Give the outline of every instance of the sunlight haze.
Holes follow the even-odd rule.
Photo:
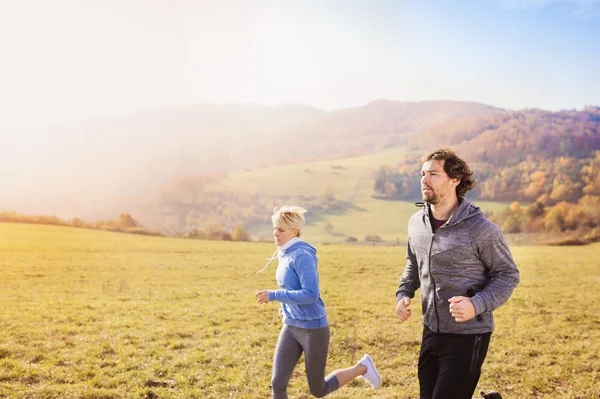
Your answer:
[[[596,76],[600,65],[600,7],[598,1],[465,1],[461,2],[357,1],[138,1],[0,1],[0,47],[4,50],[0,69],[0,127],[24,127],[127,114],[148,108],[211,103],[304,104],[327,110],[363,105],[379,98],[403,101],[438,100],[474,101],[502,108],[570,109],[600,103],[600,84]]]

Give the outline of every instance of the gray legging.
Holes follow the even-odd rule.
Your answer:
[[[306,374],[310,391],[313,396],[320,398],[334,391],[340,387],[336,376],[330,375],[325,378],[325,372],[330,334],[329,326],[316,329],[307,329],[284,325],[281,330],[275,352],[272,378],[271,382],[273,399],[287,399],[287,387],[293,370],[297,364],[303,351],[305,355],[305,364]]]

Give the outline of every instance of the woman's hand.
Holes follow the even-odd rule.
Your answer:
[[[257,299],[259,304],[263,304],[269,302],[268,295],[268,290],[261,290],[263,291],[259,291],[256,293],[256,297]]]
[[[279,308],[279,315],[282,320],[283,318],[283,309],[281,308]]]

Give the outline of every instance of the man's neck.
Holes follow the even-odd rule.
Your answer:
[[[457,197],[453,197],[446,200],[435,205],[433,204],[430,205],[432,217],[439,220],[448,220],[456,211],[459,206],[459,202]]]

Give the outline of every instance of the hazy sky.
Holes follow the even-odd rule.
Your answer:
[[[554,110],[600,104],[600,0],[438,0],[343,1],[311,0],[224,0],[208,1],[176,0],[0,0],[0,127],[35,125],[123,114],[146,108],[186,104],[244,102],[268,104],[301,103],[329,110],[365,104],[379,98],[407,101],[452,99],[479,102],[511,109],[535,107]]]

